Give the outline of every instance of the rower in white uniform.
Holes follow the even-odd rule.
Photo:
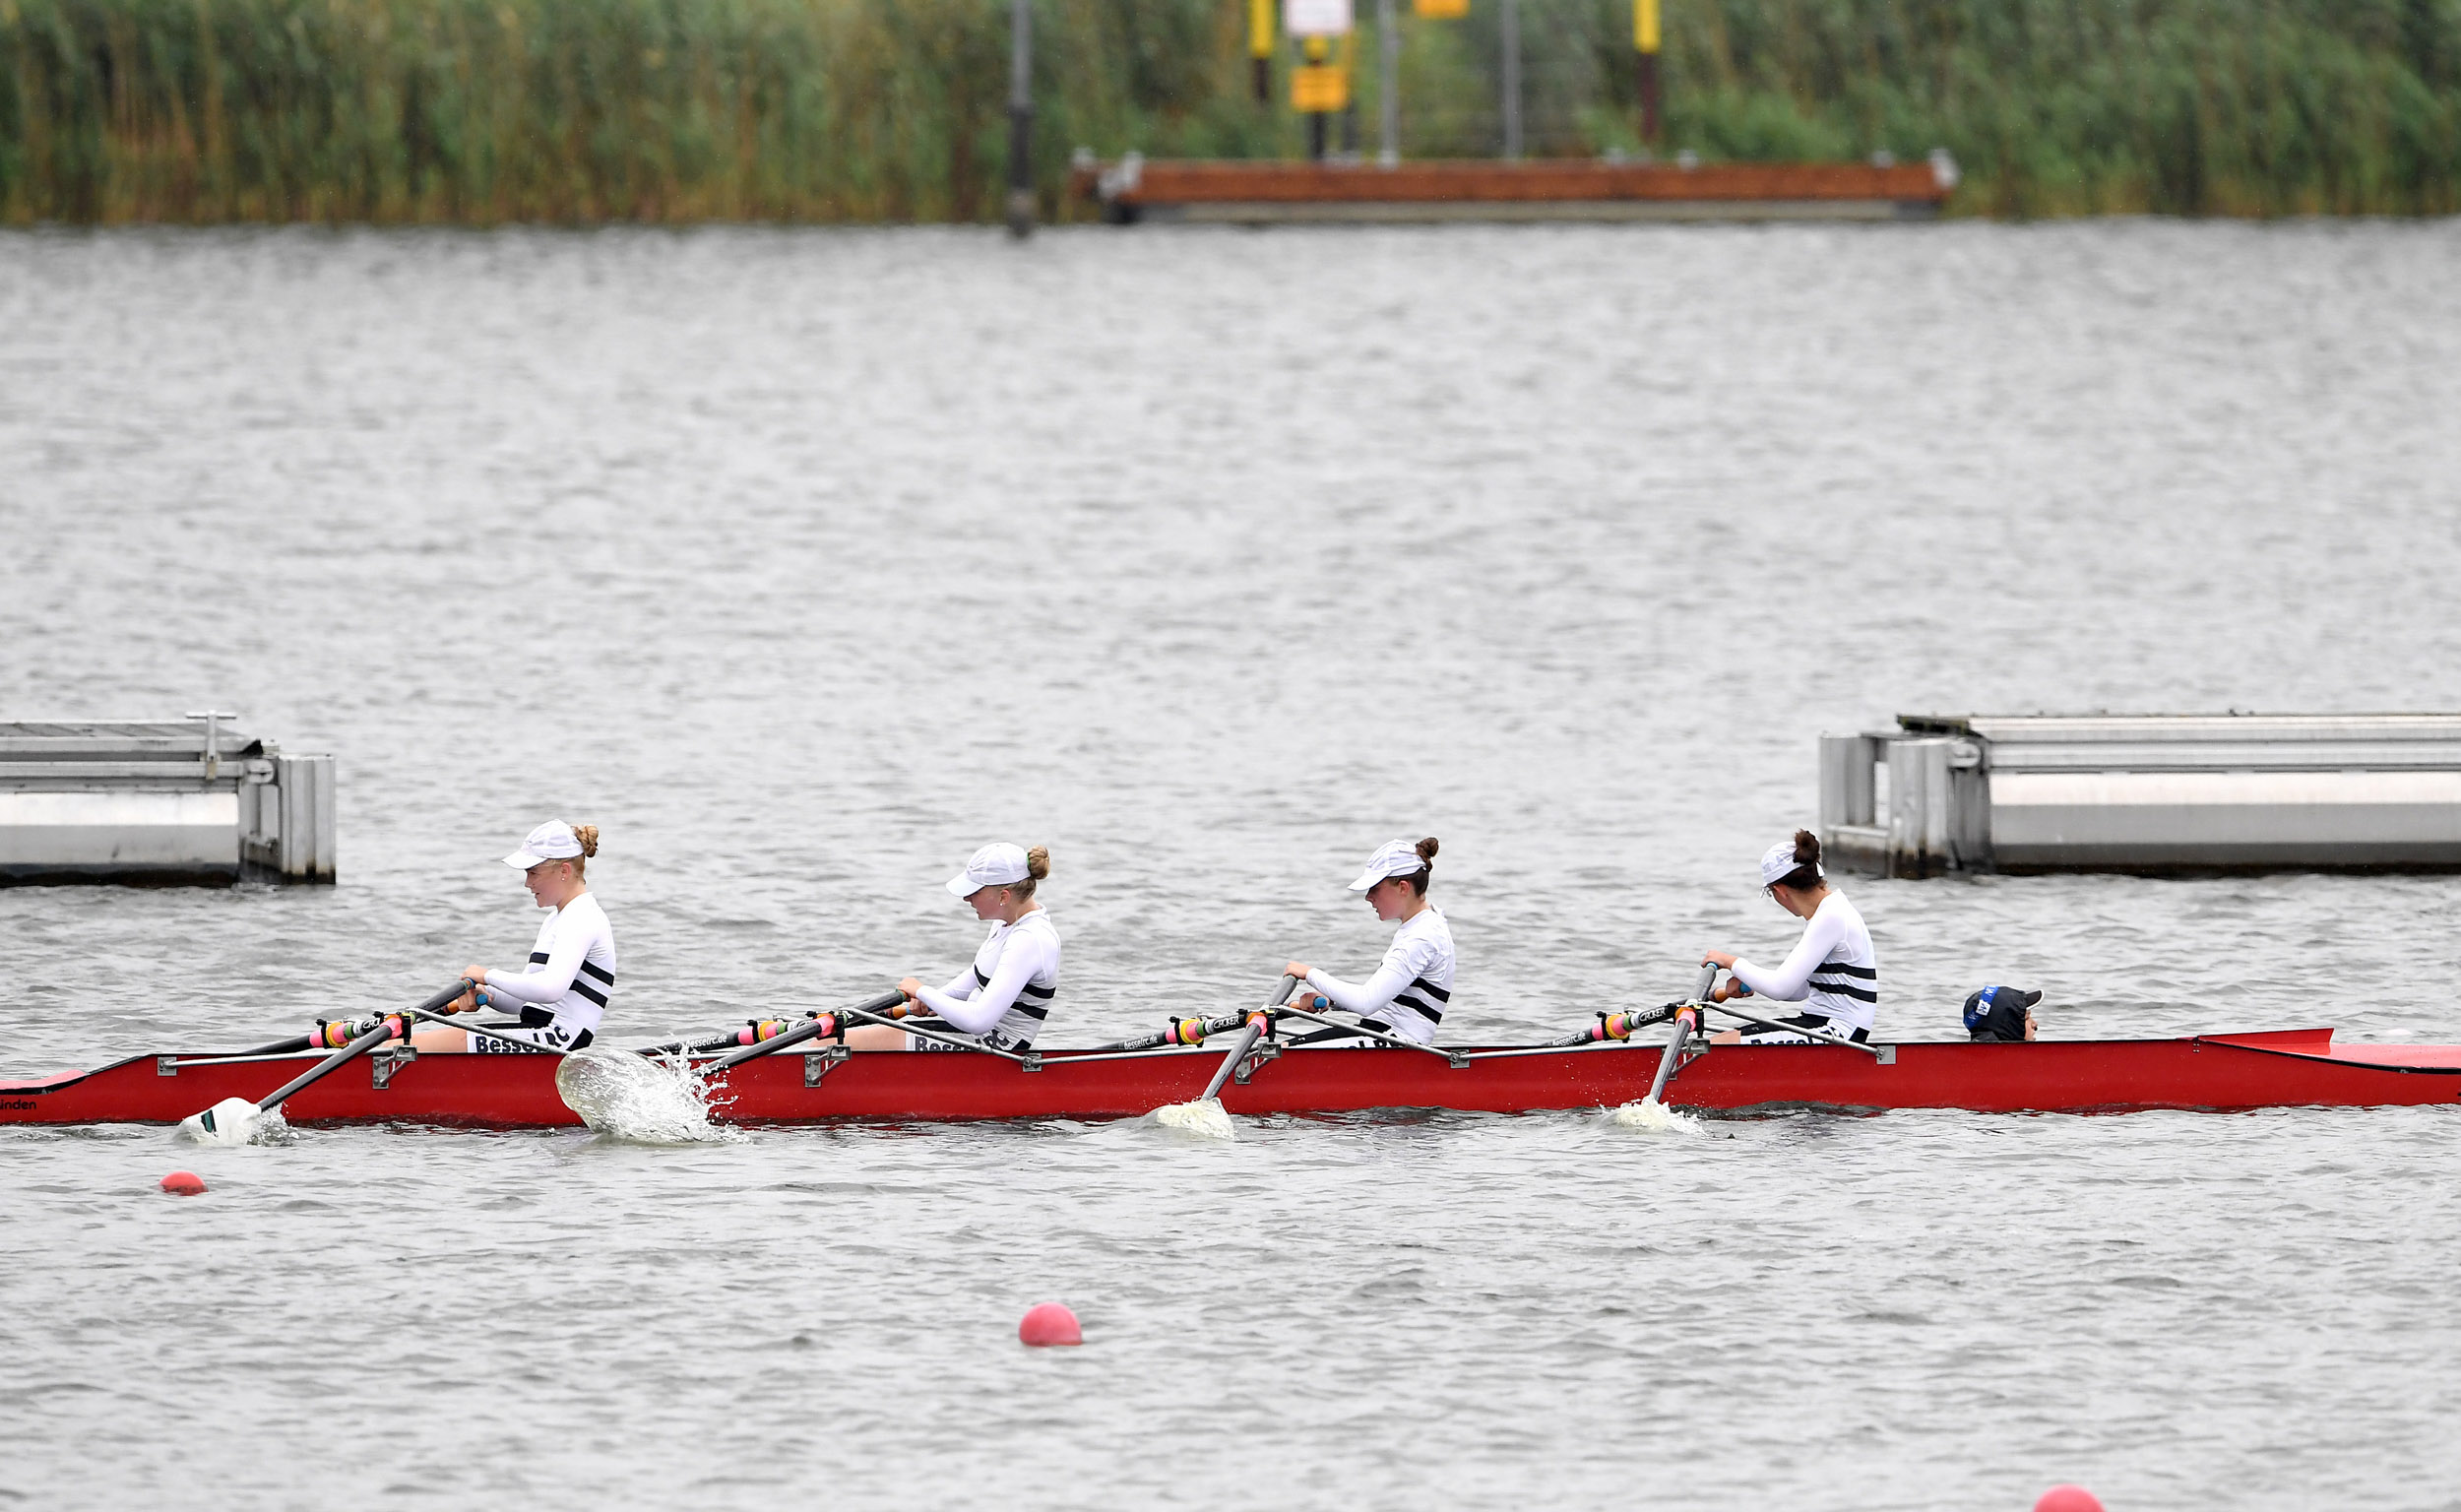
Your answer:
[[[1764,891],[1791,914],[1807,921],[1801,937],[1781,965],[1766,968],[1728,952],[1707,951],[1701,963],[1727,969],[1733,976],[1713,993],[1713,1002],[1748,996],[1804,1005],[1805,1012],[1784,1020],[1797,1030],[1818,1030],[1864,1043],[1874,1027],[1878,991],[1876,958],[1865,923],[1849,900],[1826,883],[1817,837],[1800,829],[1763,854],[1760,869]],[[1809,1042],[1801,1033],[1756,1026],[1714,1036],[1713,1042]]]
[[[1454,942],[1444,915],[1425,896],[1438,844],[1432,836],[1416,842],[1398,838],[1379,848],[1348,889],[1362,896],[1380,919],[1401,924],[1375,973],[1362,984],[1341,980],[1294,959],[1286,965],[1285,975],[1301,979],[1333,1008],[1360,1016],[1361,1027],[1431,1045],[1452,992],[1456,960]],[[1300,1037],[1294,1043],[1322,1042],[1349,1047],[1374,1047],[1379,1042],[1344,1029]]]
[[[1038,883],[1049,874],[1047,850],[997,843],[982,847],[946,885],[951,894],[967,902],[991,927],[971,968],[936,989],[910,976],[898,984],[909,1002],[904,1014],[930,1013],[943,1022],[937,1027],[995,1049],[1021,1053],[1033,1047],[1055,997],[1061,953],[1059,937],[1046,909],[1035,898]],[[886,1025],[865,1025],[848,1029],[844,1040],[851,1049],[948,1050],[956,1046],[909,1035]]]
[[[461,974],[478,985],[445,1009],[450,1013],[491,1010],[514,1017],[481,1025],[496,1033],[480,1036],[453,1026],[413,1026],[410,1044],[421,1052],[536,1053],[583,1048],[596,1037],[614,988],[616,958],[609,920],[585,881],[586,864],[598,851],[598,828],[551,821],[537,826],[503,862],[519,871],[537,907],[552,911],[540,928],[527,967],[519,971],[472,965]],[[339,1047],[376,1021],[318,1023],[314,1043]]]

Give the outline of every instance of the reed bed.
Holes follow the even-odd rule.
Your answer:
[[[979,220],[997,216],[1006,127],[1006,0],[0,0],[0,221],[83,223],[285,221],[406,223]],[[2448,213],[2461,208],[2461,0],[1666,0],[1667,129],[1660,150],[1718,159],[1841,159],[1949,148],[1967,175],[1956,209],[2011,217],[2141,210],[2183,214]],[[1062,193],[1072,146],[1171,156],[1294,156],[1303,138],[1295,116],[1248,99],[1242,0],[1037,0],[1037,169],[1048,215],[1083,214]],[[1638,150],[1626,0],[1522,0],[1527,136],[1534,152],[1576,155]],[[1490,154],[1498,140],[1496,0],[1478,0],[1466,22],[1403,22],[1404,150],[1414,156]],[[1360,35],[1358,118],[1372,134],[1374,38]]]

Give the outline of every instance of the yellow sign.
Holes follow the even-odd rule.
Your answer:
[[[1292,105],[1294,110],[1305,113],[1330,113],[1342,111],[1348,104],[1348,75],[1346,69],[1331,65],[1309,65],[1295,68],[1292,74]]]
[[[1431,20],[1454,20],[1466,17],[1469,10],[1468,0],[1413,0],[1413,13],[1417,18]]]
[[[1636,49],[1643,53],[1657,54],[1661,45],[1661,26],[1659,0],[1634,0],[1634,32]]]

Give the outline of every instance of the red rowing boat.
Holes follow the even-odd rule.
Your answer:
[[[2165,1039],[2010,1043],[1927,1042],[1880,1046],[1878,1055],[1828,1044],[1725,1045],[1688,1052],[1666,1089],[1670,1106],[1707,1111],[1942,1108],[1991,1112],[2413,1105],[2461,1102],[2461,1045],[2336,1044],[2329,1029]],[[1223,1056],[1211,1048],[1123,1053],[1058,1050],[1017,1059],[970,1053],[780,1053],[731,1068],[713,1102],[719,1117],[742,1124],[1129,1117],[1198,1097]],[[1620,1105],[1647,1094],[1662,1048],[1651,1044],[1446,1050],[1292,1048],[1267,1041],[1245,1060],[1220,1097],[1230,1114],[1330,1114],[1381,1109],[1454,1109],[1509,1113]],[[410,1053],[395,1047],[311,1086],[284,1105],[292,1124],[390,1121],[486,1127],[546,1127],[580,1122],[556,1092],[554,1056]],[[0,1124],[173,1123],[225,1098],[260,1099],[320,1057],[149,1054],[95,1070],[0,1084]]]

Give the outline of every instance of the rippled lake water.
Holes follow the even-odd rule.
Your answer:
[[[1363,969],[1383,935],[1340,884],[1381,839],[1438,834],[1464,1038],[1534,1037],[1618,995],[1672,996],[1702,947],[1776,949],[1792,923],[1754,893],[1759,850],[1813,813],[1815,736],[1913,711],[2461,709],[2461,224],[2070,225],[1045,234],[1023,248],[965,231],[0,236],[0,717],[168,716],[212,702],[342,764],[341,884],[329,890],[0,891],[0,1074],[276,1038],[312,1016],[413,1002],[469,959],[519,960],[536,925],[500,853],[541,817],[596,822],[623,967],[617,1038],[648,1038],[957,969],[978,932],[937,884],[984,839],[1048,845],[1066,958],[1056,1039],[1083,1041],[1261,995],[1288,955]],[[182,1152],[158,1128],[0,1133],[0,1502],[627,1506],[2016,1507],[2072,1479],[2119,1508],[2458,1507],[2450,1260],[2461,1237],[2461,1114],[2412,1109],[2222,1116],[1773,1118],[1652,1138],[1583,1115],[1263,1121],[1218,1149],[1138,1124],[761,1131],[740,1145],[644,1150],[577,1134],[306,1128],[288,1147]],[[2453,879],[2280,877],[2202,883],[2096,877],[1850,884],[1880,951],[1891,1036],[1953,1038],[1957,999],[1989,979],[2041,986],[2051,1037],[2335,1024],[2351,1039],[2452,1040]],[[1021,1351],[1016,1316],[1051,1296],[1084,1316],[1085,1350]],[[153,1182],[189,1163],[215,1190],[180,1202]]]

